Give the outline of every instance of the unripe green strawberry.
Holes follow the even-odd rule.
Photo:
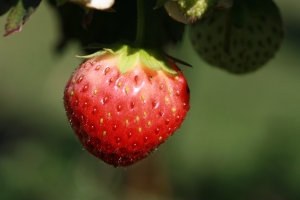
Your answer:
[[[193,46],[195,50],[201,58],[210,64],[227,70],[233,73],[240,74],[254,71],[262,66],[273,57],[279,48],[283,38],[283,25],[279,11],[275,4],[270,0],[247,0],[243,1],[235,1],[232,8],[228,10],[214,11],[212,15],[191,25],[189,35]]]
[[[87,58],[72,75],[66,86],[64,94],[64,105],[69,119],[73,129],[84,147],[91,153],[105,162],[115,166],[128,166],[146,157],[176,131],[184,120],[189,109],[189,89],[185,78],[182,73],[173,62],[166,58],[161,54],[154,51],[139,49],[135,49],[128,46],[124,46],[111,49],[105,49],[92,55],[85,57]]]

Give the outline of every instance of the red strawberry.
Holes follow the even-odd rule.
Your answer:
[[[87,58],[72,75],[66,86],[64,94],[64,105],[70,122],[74,131],[85,148],[91,153],[105,162],[115,166],[128,166],[146,157],[155,149],[173,134],[179,128],[185,117],[189,109],[189,89],[185,78],[173,62],[156,52],[122,46],[116,50],[106,49],[84,58]]]

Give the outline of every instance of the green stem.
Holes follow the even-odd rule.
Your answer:
[[[138,47],[142,46],[144,38],[144,3],[143,1],[145,0],[137,0],[137,32],[136,39],[134,43],[135,46]]]

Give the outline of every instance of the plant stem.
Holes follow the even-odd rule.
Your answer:
[[[136,0],[137,2],[137,33],[136,38],[134,44],[137,48],[138,47],[142,46],[144,38],[144,3],[143,1],[145,0]]]

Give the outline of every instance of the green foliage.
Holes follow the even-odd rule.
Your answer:
[[[5,36],[20,32],[22,30],[22,26],[31,16],[34,13],[41,1],[42,0],[18,0],[17,4],[13,6],[8,16],[6,25],[5,26]],[[1,11],[0,13],[3,13],[8,11],[13,4],[8,4],[3,0],[0,3],[0,5],[4,5],[3,10],[0,10]]]
[[[164,5],[166,2],[170,1],[172,0],[157,0],[157,2],[155,8],[158,8]]]
[[[92,44],[104,44],[104,46],[119,41],[132,42],[136,36],[136,19],[137,15],[136,0],[116,1],[112,9],[116,12],[111,12],[95,10],[88,10],[76,4],[69,3],[65,3],[62,1],[49,0],[50,5],[52,5],[59,19],[60,26],[61,38],[57,46],[58,53],[59,52],[64,49],[67,44],[75,39],[79,41],[84,48]],[[146,45],[160,47],[166,44],[175,43],[181,40],[183,35],[184,25],[175,21],[168,16],[163,7],[153,10],[156,4],[156,1],[145,1],[145,41]],[[19,32],[22,28],[22,24],[31,16],[38,6],[39,0],[30,1],[28,0],[20,0],[17,5],[11,9],[11,13],[8,17],[6,35]],[[7,4],[5,0],[0,0],[0,4],[5,5],[0,9],[1,13],[7,12],[13,3]],[[86,49],[86,53],[93,53],[92,49]],[[56,7],[59,2],[60,6]]]

